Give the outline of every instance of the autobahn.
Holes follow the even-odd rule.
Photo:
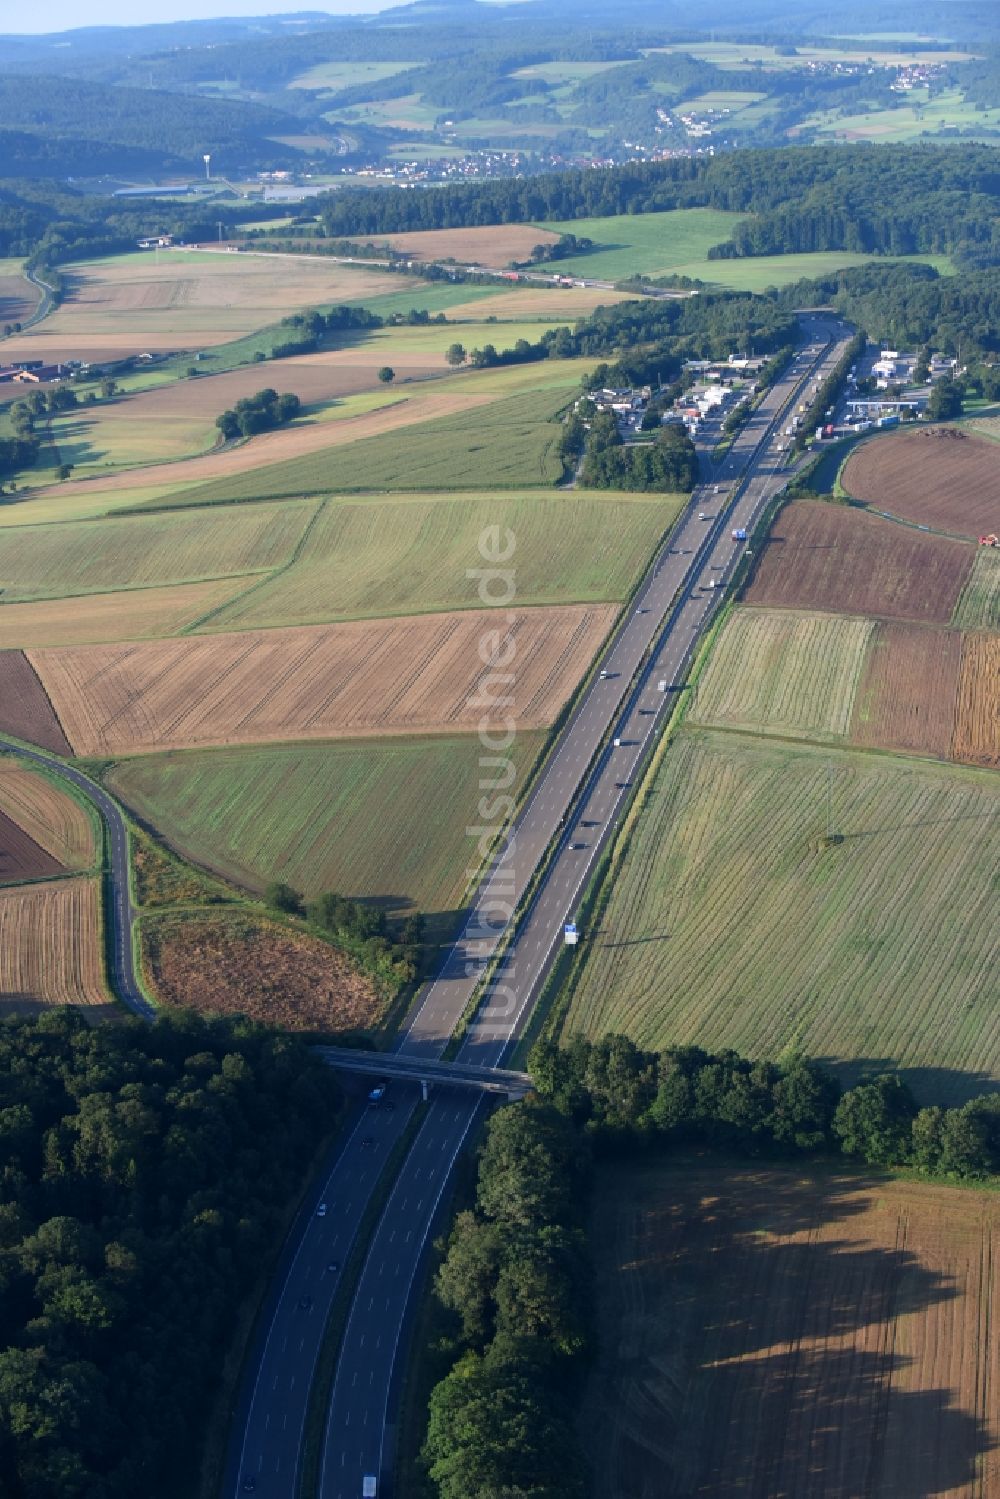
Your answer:
[[[746,547],[731,531],[748,530],[788,477],[778,445],[781,419],[810,379],[831,370],[848,335],[828,318],[804,318],[807,346],[788,373],[769,391],[717,469],[706,460],[707,475],[654,559],[599,667],[571,714],[538,780],[478,887],[467,922],[397,1045],[400,1054],[439,1059],[503,939],[511,938],[458,1054],[461,1063],[496,1068],[523,1029],[583,889],[625,810],[630,790],[670,712],[696,647],[725,589],[703,585],[728,580]],[[380,1168],[412,1119],[418,1091],[399,1084],[392,1109],[374,1108],[358,1118],[318,1196],[304,1208],[253,1358],[253,1373],[237,1416],[225,1493],[296,1496],[309,1392],[329,1311],[337,1291],[337,1274],[382,1173]],[[319,1491],[323,1499],[358,1499],[366,1473],[390,1485],[393,1435],[388,1420],[400,1341],[413,1284],[452,1166],[474,1123],[480,1100],[449,1092],[434,1096],[394,1183],[364,1261],[343,1336],[324,1438]],[[512,938],[509,911],[534,890]],[[540,880],[534,878],[552,844],[555,848]]]

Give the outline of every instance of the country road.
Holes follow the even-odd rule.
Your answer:
[[[0,750],[41,766],[75,786],[97,809],[104,825],[108,858],[107,880],[108,896],[104,903],[109,927],[110,982],[114,995],[135,1014],[146,1019],[155,1018],[156,1011],[144,997],[135,969],[132,935],[135,916],[129,884],[128,834],[124,817],[117,803],[105,790],[75,768],[52,756],[0,738]]]
[[[802,318],[808,342],[781,380],[768,392],[715,471],[705,459],[707,474],[658,554],[591,681],[576,704],[509,836],[479,886],[468,919],[396,1046],[406,1056],[440,1058],[502,938],[511,940],[459,1052],[460,1060],[496,1068],[524,1028],[583,890],[628,805],[629,793],[666,722],[698,645],[747,546],[731,536],[735,528],[748,530],[790,477],[776,440],[781,418],[807,380],[832,369],[850,335],[841,325],[820,315]],[[415,1088],[393,1083],[394,1109],[371,1109],[358,1120],[318,1196],[326,1211],[303,1215],[271,1299],[236,1420],[224,1495],[253,1492],[267,1499],[297,1495],[309,1392],[340,1270],[380,1178],[381,1166],[406,1129],[418,1095]],[[363,1475],[380,1476],[380,1499],[391,1490],[393,1435],[390,1417],[410,1296],[453,1164],[474,1123],[480,1102],[447,1090],[435,1094],[396,1179],[365,1258],[342,1341],[326,1426],[319,1491],[323,1499],[360,1499]],[[510,919],[493,920],[535,888],[513,936]],[[534,879],[552,844],[555,849],[540,879]]]

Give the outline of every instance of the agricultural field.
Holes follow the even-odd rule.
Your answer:
[[[948,533],[972,538],[1000,530],[1000,477],[995,444],[955,427],[944,426],[912,432],[901,432],[862,443],[851,452],[841,474],[841,485],[852,497],[904,519]]]
[[[454,320],[495,315],[500,321],[541,318],[568,324],[591,315],[597,307],[614,305],[624,300],[634,299],[635,294],[596,287],[560,287],[554,284],[535,283],[518,285],[510,290],[496,289],[485,306],[478,302],[458,303],[449,308],[449,317]],[[495,341],[502,330],[494,330],[489,336]]]
[[[995,142],[1000,132],[1000,108],[979,109],[973,101],[967,101],[962,88],[953,88],[928,96],[927,90],[916,90],[896,107],[850,114],[834,111],[820,112],[807,117],[793,132],[796,137],[805,136],[820,143],[836,140],[848,142],[907,143],[931,137],[956,137],[960,132],[963,139]]]
[[[827,740],[841,739],[847,734],[873,622],[862,618],[739,607],[727,621],[697,685],[696,698],[689,710],[690,721],[718,727],[757,731],[778,736]]]
[[[965,543],[912,530],[890,521],[840,505],[800,499],[784,508],[775,522],[744,598],[750,604],[773,607],[828,610],[884,618],[948,624],[972,569],[975,549]]]
[[[70,1004],[85,1007],[90,1018],[114,1017],[118,1012],[106,991],[99,911],[99,882],[95,879],[71,877],[48,880],[39,884],[0,889],[0,1014],[30,1014],[49,1006]]]
[[[5,325],[25,322],[38,308],[40,297],[38,289],[23,276],[21,260],[0,258],[0,332]],[[7,349],[5,344],[2,362],[6,362]]]
[[[235,507],[225,511],[205,510],[111,517],[100,521],[0,529],[0,628],[5,611],[13,602],[58,599],[84,594],[102,595],[112,591],[143,591],[170,584],[191,584],[214,580],[240,580],[287,566],[317,509],[316,501],[287,502]]]
[[[291,80],[287,86],[309,91],[337,92],[366,83],[375,83],[418,65],[413,62],[326,61],[314,66]]]
[[[955,1104],[1000,1078],[1000,1021],[995,1002],[996,829],[1000,826],[1000,778],[990,773],[829,747],[784,744],[689,727],[672,744],[659,769],[577,973],[564,1030],[566,1036],[623,1031],[645,1047],[690,1044],[772,1058],[790,1044],[830,1064],[847,1083],[873,1064],[898,1067],[924,1103]]]
[[[935,629],[894,621],[875,624],[862,681],[857,694],[851,726],[851,740],[859,747],[894,749],[946,759],[950,756],[956,725],[957,694],[962,654],[962,636],[958,631]]]
[[[43,872],[76,871],[93,868],[97,855],[95,820],[82,804],[42,773],[27,768],[12,758],[0,757],[0,814],[6,822],[15,825],[56,867]]]
[[[64,872],[58,860],[36,842],[19,823],[10,818],[0,804],[0,886],[34,880],[45,879]]]
[[[478,542],[487,526],[515,534],[516,598],[520,606],[618,600],[628,593],[679,512],[682,498],[579,491],[379,497],[324,500],[293,562],[222,606],[198,628],[209,631],[296,625],[343,619],[478,607],[476,584],[467,578],[467,569],[479,563]]]
[[[59,755],[70,755],[72,751],[52,706],[34,670],[21,651],[0,651],[0,732],[36,745]]]
[[[650,54],[680,52],[714,64],[722,69],[737,70],[760,63],[763,70],[799,70],[811,62],[873,63],[884,66],[897,66],[969,61],[975,54],[953,48],[926,51],[870,46],[867,41],[863,48],[847,44],[843,46],[816,46],[797,43],[793,54],[783,53],[774,45],[739,42],[694,41],[647,49]],[[935,40],[914,36],[899,40]]]
[[[971,633],[964,636],[957,699],[955,727],[952,751],[954,758],[971,763],[1000,769],[1000,635]]]
[[[374,296],[387,289],[384,273],[328,261],[205,252],[165,251],[119,256],[63,268],[69,291],[61,305],[37,327],[4,342],[5,359],[38,358],[57,363],[72,358],[88,361],[110,360],[132,354],[206,348],[240,337],[299,308]]]
[[[997,1293],[994,1244],[1000,1224],[997,1194],[814,1168],[694,1162],[605,1165],[598,1170],[590,1228],[597,1297],[597,1354],[584,1395],[578,1428],[597,1492],[615,1499],[641,1494],[808,1495],[836,1499],[937,1495],[966,1499],[995,1492],[997,1429],[995,1401],[1000,1362],[990,1314]]]
[[[492,611],[473,610],[284,630],[278,629],[113,645],[48,648],[31,652],[29,658],[76,754],[103,756],[198,746],[475,730],[483,711],[481,695],[488,672],[478,652],[485,632],[499,633],[517,651],[517,698],[510,711],[520,730],[550,725],[572,693],[617,616],[616,604],[505,610],[502,623]]]
[[[499,489],[553,484],[563,475],[556,449],[561,430],[555,418],[570,398],[567,386],[496,399],[471,375],[464,380],[465,389],[407,402],[405,397],[394,409],[292,433],[268,434],[235,453],[218,456],[219,469],[231,475],[187,493],[183,503],[213,503],[251,498],[387,490],[465,490],[477,486]],[[269,435],[305,438],[310,432],[320,439],[301,457],[290,457],[280,464],[270,463],[263,445]],[[236,474],[237,464],[223,462],[256,451],[259,461]],[[391,430],[398,425],[411,428],[404,443]],[[185,466],[185,477],[191,476],[196,460]],[[377,436],[366,437],[365,431],[379,431]]]
[[[452,260],[464,264],[477,264],[503,269],[513,262],[528,262],[534,245],[556,243],[559,234],[527,224],[507,224],[385,234],[371,237],[376,244],[387,244],[400,253],[424,261]]]
[[[92,644],[161,637],[176,634],[222,606],[245,585],[239,580],[220,580],[155,588],[137,588],[118,592],[21,603],[0,604],[0,649]]]
[[[257,892],[273,879],[284,879],[311,898],[326,890],[380,901],[393,918],[417,909],[434,918],[436,929],[449,930],[475,861],[474,844],[465,829],[477,822],[481,749],[475,735],[406,737],[147,756],[118,762],[107,776],[108,787],[187,858]],[[509,751],[522,785],[544,741],[540,734],[519,733]]]
[[[347,957],[326,942],[255,915],[190,912],[143,918],[140,929],[142,958],[152,989],[163,1004],[193,1009],[208,1015],[244,1014],[254,1020],[290,1031],[347,1032],[376,1027],[385,1007],[372,980],[361,974]]]
[[[1000,549],[978,548],[970,576],[961,594],[955,611],[954,622],[957,626],[972,629],[984,628],[1000,630]]]
[[[679,275],[735,290],[762,291],[770,286],[788,285],[804,278],[822,276],[842,268],[869,263],[880,257],[854,252],[822,252],[716,260],[707,259],[708,249],[729,239],[742,216],[714,209],[698,208],[634,215],[551,222],[538,227],[593,239],[595,249],[583,255],[569,257],[554,264],[555,271],[589,279],[623,280],[633,276]],[[947,257],[915,256],[898,258],[934,264],[943,274],[952,268]]]

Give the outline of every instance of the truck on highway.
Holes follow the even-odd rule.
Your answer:
[[[363,1476],[362,1489],[362,1499],[376,1499],[377,1491],[377,1480],[376,1476],[370,1475]]]
[[[740,541],[745,541],[747,538],[747,531],[745,527],[736,527],[731,534],[733,540]]]

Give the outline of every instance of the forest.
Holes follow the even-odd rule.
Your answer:
[[[0,1492],[9,1499],[132,1499],[194,1493],[201,1443],[238,1311],[280,1239],[285,1213],[338,1114],[341,1099],[333,1076],[299,1041],[238,1019],[208,1021],[184,1012],[164,1016],[151,1026],[132,1021],[95,1027],[66,1009],[0,1023]]]
[[[709,255],[728,257],[841,249],[885,254],[946,253],[978,265],[1000,262],[1000,184],[991,147],[964,145],[879,146],[849,151],[840,146],[742,151],[593,170],[578,169],[523,178],[466,183],[419,193],[392,187],[372,191],[349,189],[313,202],[328,235],[353,237],[410,230],[630,214],[703,206],[751,215]]]

